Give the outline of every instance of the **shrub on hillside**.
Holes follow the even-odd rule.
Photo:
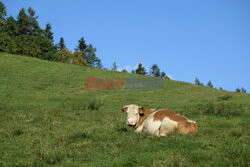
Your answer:
[[[236,104],[227,102],[218,102],[220,103],[212,102],[207,102],[209,103],[202,104],[198,104],[195,108],[198,113],[201,113],[205,115],[226,116],[225,117],[235,116],[238,116],[245,112],[246,109],[247,108],[240,104]]]
[[[87,61],[82,57],[86,57],[86,53],[85,55],[84,51],[75,51],[73,55],[72,56],[72,63],[76,65],[85,65],[86,67],[87,63]]]
[[[69,51],[65,46],[62,50],[58,51],[59,59],[59,61],[66,63],[71,63],[71,59],[73,56],[72,52],[70,51]]]
[[[57,52],[51,51],[47,53],[42,56],[41,59],[45,60],[54,61],[59,61],[59,56]]]
[[[218,100],[222,100],[227,101],[231,99],[232,97],[232,95],[225,95],[218,97]]]

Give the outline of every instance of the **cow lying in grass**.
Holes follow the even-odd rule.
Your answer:
[[[196,123],[175,112],[165,109],[145,109],[136,105],[127,105],[125,106],[121,106],[120,108],[122,112],[126,112],[127,114],[127,125],[131,126],[135,126],[135,131],[138,132],[144,132],[151,135],[160,136],[165,136],[169,133],[171,132],[175,132],[183,134],[194,134],[196,133],[198,128]]]

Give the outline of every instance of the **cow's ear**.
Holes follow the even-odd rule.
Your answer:
[[[138,108],[144,110],[144,107],[143,106],[139,106]]]
[[[139,108],[139,114],[144,114],[144,108],[141,106],[137,108]]]
[[[126,111],[128,107],[126,106],[120,106],[120,110],[123,112],[127,112]]]
[[[123,113],[124,111],[124,110],[123,106],[120,106],[120,109]]]

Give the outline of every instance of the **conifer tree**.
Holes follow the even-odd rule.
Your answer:
[[[0,37],[0,51],[2,51],[12,53],[16,53],[18,52],[17,41],[18,30],[15,19],[11,16],[7,18],[5,23],[3,27],[1,28]]]
[[[204,86],[203,83],[202,84],[198,78],[195,78],[195,84],[197,85]]]
[[[168,78],[165,72],[161,72],[161,73],[160,77],[163,78]]]
[[[207,84],[207,87],[213,88],[213,85],[211,81],[210,80]]]
[[[85,58],[87,62],[88,65],[92,67],[102,68],[103,67],[101,63],[101,60],[97,57],[95,52],[98,50],[92,46],[94,45],[90,44],[89,44],[85,50],[86,57]]]
[[[113,66],[111,70],[113,71],[117,71],[117,66],[115,61],[113,64]]]
[[[46,26],[45,33],[45,37],[49,39],[53,42],[54,41],[53,36],[53,32],[51,31],[52,27],[50,23],[47,23]]]
[[[160,75],[160,70],[158,66],[155,64],[151,67],[150,71],[150,75],[154,77],[160,77],[161,73]]]
[[[245,90],[242,86],[241,91],[242,93],[246,93],[247,92],[246,89]]]
[[[98,58],[97,57],[96,64],[96,68],[103,69],[103,66],[100,59]]]
[[[5,19],[7,14],[5,5],[0,1],[0,24],[4,23]]]
[[[138,67],[135,71],[136,74],[146,75],[147,73],[145,67],[142,66],[142,63],[140,63],[139,62]]]
[[[79,41],[78,39],[78,45],[76,49],[76,50],[81,51],[85,51],[86,50],[88,46],[85,42],[85,41],[84,37],[81,37]]]
[[[242,91],[238,88],[236,88],[236,92],[240,92]]]
[[[29,21],[28,16],[26,13],[24,8],[22,8],[19,12],[19,13],[17,17],[17,24],[19,32],[19,35],[27,35],[29,30],[29,26],[27,25],[29,25]]]
[[[5,5],[0,1],[0,51],[3,52],[8,52],[7,46],[7,44],[8,46],[7,41],[11,39],[10,38],[6,33],[6,29],[5,25],[6,17],[7,14]]]
[[[35,16],[35,12],[30,6],[28,9],[28,17],[29,25],[28,23],[29,29],[29,34],[27,35],[32,35],[41,37],[42,35],[42,31],[37,20],[38,18],[38,16]]]
[[[66,47],[64,43],[64,40],[62,36],[60,39],[59,46],[60,51],[61,50]]]

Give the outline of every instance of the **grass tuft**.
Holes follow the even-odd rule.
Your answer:
[[[98,103],[94,101],[92,102],[88,105],[88,110],[97,110],[97,112],[102,105],[101,103]]]
[[[245,108],[240,103],[239,105],[230,103],[221,102],[219,103],[210,102],[206,104],[201,104],[198,106],[198,110],[201,110],[203,114],[207,115],[222,116],[228,117],[233,116],[238,116],[242,115],[245,111]]]
[[[225,95],[218,97],[218,100],[227,101],[231,99],[232,99],[233,96],[231,95]]]

